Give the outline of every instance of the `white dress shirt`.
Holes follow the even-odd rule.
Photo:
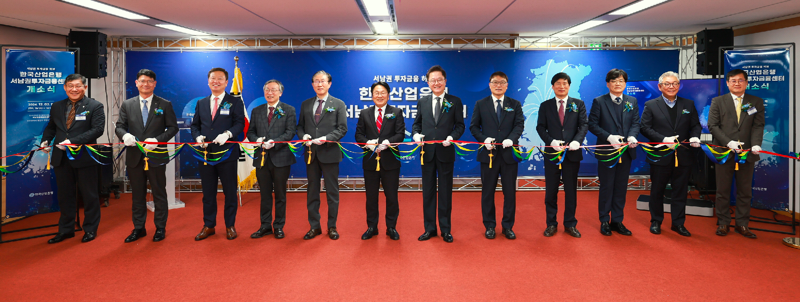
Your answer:
[[[152,100],[154,96],[154,94],[151,94],[150,97],[146,98],[143,98],[140,94],[139,106],[140,104],[140,111],[144,109],[144,105],[145,103],[141,101],[144,100],[145,100],[147,105],[148,111],[148,113],[151,108]]]
[[[222,94],[218,95],[213,95],[213,92],[210,98],[210,109],[212,113],[212,115],[216,114],[217,108],[220,107],[223,102],[223,100],[225,95],[224,91]],[[217,101],[217,105],[215,108],[215,100],[214,102],[215,97],[217,97],[220,99]]]
[[[504,95],[499,98],[496,98],[493,94],[492,97],[493,101],[492,106],[495,111],[497,111],[497,103],[498,99],[500,102],[500,106],[502,111],[502,107],[504,102]],[[498,113],[496,112],[495,112],[496,114]]]
[[[447,93],[442,93],[442,94],[438,96],[434,94],[432,94],[432,112],[434,112],[434,117],[436,113],[436,98],[438,97],[440,98],[439,101],[441,104],[440,110],[443,110],[444,106],[443,103],[444,99],[444,95]]]

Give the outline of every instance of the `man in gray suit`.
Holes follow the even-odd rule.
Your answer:
[[[177,119],[170,102],[153,94],[156,86],[156,74],[148,69],[142,69],[137,74],[136,86],[140,94],[126,100],[121,105],[115,131],[116,135],[127,145],[126,160],[127,171],[132,190],[132,206],[134,230],[125,240],[126,243],[133,242],[146,235],[145,223],[147,217],[146,198],[148,180],[152,191],[155,209],[154,222],[157,228],[152,241],[157,242],[165,239],[165,230],[168,213],[168,207],[166,185],[166,173],[167,155],[162,153],[152,154],[148,158],[136,145],[136,141],[153,142],[168,142],[178,132]],[[142,144],[145,151],[166,150],[164,146],[153,144]]]
[[[709,112],[708,127],[713,136],[714,145],[726,146],[738,154],[744,149],[751,151],[744,163],[735,163],[736,159],[732,153],[724,164],[715,164],[716,176],[716,214],[718,218],[718,227],[715,235],[727,236],[731,220],[730,207],[730,195],[732,182],[735,174],[737,192],[736,205],[736,222],[735,231],[748,238],[756,239],[756,235],[751,232],[748,227],[752,194],[752,182],[755,162],[759,160],[765,122],[765,113],[764,100],[758,97],[744,93],[748,86],[747,73],[739,68],[728,72],[726,76],[730,93],[713,98]]]
[[[294,137],[296,129],[295,109],[290,105],[280,102],[279,100],[284,88],[281,82],[273,79],[266,82],[263,89],[267,103],[254,108],[252,112],[251,124],[247,132],[247,138],[251,141],[262,143],[255,153],[253,164],[256,169],[256,174],[261,193],[261,225],[258,231],[252,234],[250,238],[259,238],[273,233],[274,226],[274,236],[279,239],[284,238],[283,226],[285,225],[286,211],[286,187],[290,172],[291,165],[297,162],[287,143],[274,143],[289,141]],[[275,220],[272,222],[273,190],[275,194]]]
[[[339,99],[329,95],[328,91],[333,82],[330,74],[324,71],[318,71],[312,78],[312,85],[317,95],[302,102],[297,129],[297,136],[303,140],[308,140],[304,152],[304,160],[307,165],[307,178],[309,183],[307,191],[307,197],[308,217],[311,229],[303,238],[307,240],[321,234],[320,213],[320,180],[324,175],[328,210],[328,236],[335,241],[339,236],[336,227],[338,213],[339,197],[338,179],[339,165],[343,157],[337,143],[347,132],[346,110],[345,103]]]

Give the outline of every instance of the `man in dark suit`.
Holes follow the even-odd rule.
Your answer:
[[[125,240],[126,243],[133,242],[146,235],[145,223],[147,217],[146,198],[148,180],[152,191],[155,210],[154,220],[156,231],[153,237],[154,243],[165,239],[165,230],[168,214],[168,206],[166,186],[166,154],[157,153],[148,158],[136,147],[136,141],[153,142],[167,142],[174,137],[178,131],[177,120],[171,102],[154,95],[154,89],[156,85],[156,74],[148,69],[142,69],[137,74],[136,85],[140,94],[125,101],[120,107],[119,116],[115,131],[117,136],[127,145],[126,158],[127,173],[131,184],[132,196],[132,207],[134,230]],[[143,144],[143,148],[147,151],[152,151],[156,149],[167,150],[155,144]]]
[[[281,239],[285,237],[283,230],[286,218],[286,189],[291,167],[296,160],[287,143],[274,143],[289,141],[295,136],[296,128],[296,116],[294,106],[279,102],[284,88],[280,81],[272,79],[266,82],[264,88],[264,93],[267,103],[254,108],[252,112],[251,124],[247,132],[248,140],[262,143],[255,153],[253,164],[255,168],[261,196],[260,227],[250,238],[259,238],[274,233],[275,238]],[[273,190],[275,195],[275,215],[274,222],[272,217],[273,199]]]
[[[567,234],[580,239],[581,233],[576,229],[577,221],[575,217],[577,201],[577,181],[582,155],[580,147],[585,138],[587,131],[587,119],[585,105],[582,100],[569,97],[569,91],[571,79],[566,73],[560,72],[553,76],[551,83],[555,97],[543,102],[539,109],[536,129],[542,141],[551,147],[545,148],[544,159],[546,190],[545,201],[547,218],[546,222],[547,226],[544,232],[544,236],[551,237],[557,232],[558,192],[560,184],[563,180],[565,197],[564,214],[564,226]],[[556,154],[566,149],[561,155]]]
[[[328,210],[328,219],[327,224],[329,238],[336,240],[340,237],[336,227],[338,214],[339,198],[339,185],[338,181],[339,165],[343,157],[337,143],[347,133],[346,108],[344,102],[332,96],[328,92],[332,83],[332,78],[330,74],[324,71],[318,71],[312,78],[312,86],[317,95],[302,102],[297,129],[297,136],[303,140],[310,140],[306,144],[304,155],[304,161],[306,162],[308,183],[307,198],[308,218],[311,228],[304,237],[307,241],[322,233],[321,229],[319,208],[320,204],[320,180],[324,176]]]
[[[659,90],[663,93],[660,97],[647,101],[641,119],[641,133],[652,142],[658,142],[671,143],[689,141],[692,147],[700,147],[699,137],[702,129],[694,102],[688,99],[677,96],[680,85],[679,75],[670,71],[663,74],[659,79]],[[671,184],[672,190],[671,202],[672,230],[683,236],[691,236],[690,232],[684,227],[689,176],[691,175],[691,167],[694,162],[694,152],[681,145],[674,149],[675,154],[669,155],[666,151],[661,151],[662,158],[646,158],[650,164],[651,179],[652,183],[649,206],[651,217],[650,233],[660,234],[662,222],[664,218],[664,194],[667,184]]]
[[[361,111],[357,125],[355,136],[356,142],[367,144],[362,147],[370,151],[368,155],[363,157],[362,163],[366,193],[367,231],[361,236],[362,240],[367,240],[378,234],[377,227],[379,219],[379,191],[382,183],[386,200],[386,233],[392,240],[399,240],[399,235],[396,229],[397,219],[399,212],[398,197],[399,179],[401,163],[395,156],[389,144],[403,142],[405,135],[405,124],[402,110],[387,104],[391,89],[386,82],[378,82],[371,85],[372,98],[375,105]]]
[[[734,154],[730,154],[728,160],[723,164],[715,164],[716,176],[716,199],[715,204],[718,221],[717,235],[722,236],[727,235],[731,221],[730,206],[730,195],[732,182],[735,174],[736,184],[736,216],[735,231],[748,238],[756,239],[756,235],[749,230],[750,209],[752,196],[752,182],[755,162],[759,161],[765,123],[765,113],[764,100],[756,96],[745,94],[748,84],[746,72],[740,69],[736,69],[726,73],[727,83],[730,93],[719,96],[713,99],[709,112],[708,127],[713,136],[714,145],[726,146],[738,154],[743,150],[751,150],[745,163],[736,164]]]
[[[207,157],[210,163],[200,165],[200,171],[203,199],[204,226],[199,234],[195,238],[196,242],[215,234],[216,225],[218,180],[222,184],[223,192],[225,196],[224,217],[226,228],[226,237],[229,241],[238,237],[234,226],[238,206],[237,201],[237,186],[238,144],[225,143],[232,138],[238,137],[244,129],[244,102],[239,98],[233,97],[225,92],[228,81],[228,72],[222,68],[212,68],[208,74],[208,84],[213,94],[198,101],[195,110],[195,114],[191,126],[191,133],[197,143],[208,152]],[[210,137],[214,137],[213,141],[209,141]]]
[[[89,242],[96,238],[100,217],[98,163],[85,153],[91,152],[86,148],[79,149],[82,154],[75,155],[73,160],[68,159],[67,149],[69,144],[97,144],[97,138],[103,134],[105,125],[104,106],[99,102],[84,95],[88,79],[79,74],[71,74],[65,78],[64,87],[68,98],[52,104],[48,123],[44,130],[42,137],[41,147],[49,147],[54,142],[58,142],[51,158],[51,164],[54,169],[56,179],[58,203],[60,208],[59,231],[48,243],[57,243],[74,236],[77,210],[76,189],[80,191],[84,205],[84,215],[83,228],[85,233],[81,242]],[[44,151],[49,152],[49,148]]]
[[[428,70],[427,74],[428,84],[433,94],[421,98],[417,105],[417,114],[412,126],[413,139],[420,144],[425,139],[431,141],[445,141],[437,144],[424,144],[422,148],[422,179],[424,218],[425,232],[417,239],[423,241],[437,235],[436,219],[437,215],[437,192],[438,194],[438,218],[443,240],[447,242],[453,242],[453,237],[451,233],[451,216],[453,173],[454,163],[456,159],[455,148],[451,146],[451,140],[459,140],[465,129],[462,101],[458,97],[445,93],[446,83],[446,73],[442,67],[435,65]]]
[[[623,94],[629,77],[625,71],[618,69],[613,69],[607,73],[606,82],[610,93],[597,97],[593,101],[588,120],[588,128],[597,138],[596,144],[612,144],[607,148],[596,148],[596,156],[598,163],[598,176],[600,184],[598,204],[599,216],[601,224],[600,231],[602,235],[610,236],[614,230],[622,235],[631,236],[632,232],[625,227],[623,223],[627,189],[631,164],[636,157],[635,148],[638,142],[636,138],[639,132],[639,112],[636,98]],[[627,137],[628,148],[616,161],[602,162],[617,155],[613,153],[624,146]]]
[[[515,240],[516,236],[512,229],[515,221],[516,201],[516,186],[518,170],[518,163],[514,157],[513,145],[518,144],[519,139],[523,132],[525,119],[520,102],[505,95],[508,85],[508,76],[499,70],[491,75],[489,85],[492,95],[482,99],[476,102],[470,126],[470,130],[474,138],[480,142],[484,142],[483,148],[478,151],[477,159],[481,164],[481,174],[482,192],[481,203],[483,222],[486,229],[485,237],[489,239],[495,239],[496,216],[495,211],[495,193],[498,177],[502,175],[502,187],[504,198],[502,226],[502,232],[506,238]],[[502,148],[496,148],[495,143],[502,142]]]

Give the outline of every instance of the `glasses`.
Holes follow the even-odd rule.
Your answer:
[[[281,91],[278,89],[266,89],[263,91],[268,92],[277,93]]]
[[[153,84],[156,81],[150,80],[137,80],[138,83],[145,85]]]
[[[493,81],[489,83],[496,86],[503,86],[508,84],[508,82],[504,81]]]
[[[373,93],[373,96],[384,96],[388,95],[388,93],[386,92],[381,91],[383,92],[377,92]]]
[[[438,78],[436,79],[429,79],[429,83],[433,83],[436,84],[441,83],[445,83],[446,79],[442,78]]]
[[[329,82],[326,80],[315,80],[314,79],[313,84],[317,84],[317,85],[321,84],[325,84]]]
[[[624,84],[627,82],[624,80],[613,80],[611,81],[610,82],[610,83],[615,84]]]
[[[84,85],[67,85],[66,88],[70,90],[73,89],[80,89],[84,87]]]
[[[743,84],[747,82],[746,80],[740,79],[738,80],[729,80],[728,82],[731,84]]]
[[[679,82],[665,82],[660,84],[663,86],[664,87],[679,87]]]

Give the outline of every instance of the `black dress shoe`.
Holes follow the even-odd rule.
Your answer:
[[[336,227],[332,227],[328,229],[328,234],[330,239],[335,240],[339,239],[339,234],[337,231]]]
[[[568,227],[570,228],[566,228],[565,232],[571,236],[577,238],[581,238],[581,233],[574,227]]]
[[[372,238],[373,236],[378,235],[378,233],[377,229],[372,227],[368,227],[368,228],[361,238],[363,240],[367,240]]]
[[[399,234],[395,228],[387,228],[386,235],[387,235],[393,240],[399,240],[400,238]]]
[[[267,235],[273,234],[273,230],[270,228],[260,228],[260,229],[253,233],[250,237],[253,238],[260,238]]]
[[[84,243],[89,242],[95,239],[96,237],[96,233],[94,232],[86,232],[83,237],[81,241],[82,242]]]
[[[129,243],[137,240],[147,235],[145,227],[140,229],[134,229],[130,235],[124,240],[125,243]]]
[[[682,236],[689,237],[691,236],[691,233],[682,225],[677,226],[673,225],[671,228],[671,230],[676,232]]]
[[[512,229],[504,229],[502,230],[503,236],[504,234],[507,239],[512,239],[510,240],[516,239],[516,236]]]
[[[432,237],[437,236],[437,233],[435,232],[431,232],[427,231],[421,235],[418,239],[420,241],[424,241],[429,239]]]
[[[609,223],[607,222],[602,222],[601,225],[600,229],[600,233],[605,236],[610,236],[612,235]]]
[[[281,228],[276,228],[274,232],[274,234],[275,238],[280,239],[284,238],[285,236],[285,234]]]
[[[48,243],[51,244],[57,243],[62,241],[67,238],[71,238],[75,237],[74,231],[69,233],[59,233],[57,234],[52,238],[48,240]]]
[[[161,241],[165,239],[165,229],[161,228],[160,228],[158,229],[157,229],[153,237],[153,242],[157,242]]]
[[[449,233],[444,233],[443,231],[442,236],[443,240],[448,243],[452,243],[453,241],[453,236]]]
[[[308,240],[313,238],[317,236],[318,235],[322,234],[321,229],[312,229],[308,232],[307,232],[303,238],[304,240]]]
[[[552,237],[557,231],[557,226],[548,226],[544,232],[544,236],[547,237]]]
[[[610,229],[617,232],[622,235],[628,236],[632,236],[632,232],[625,227],[622,222],[618,222],[620,223],[611,223],[610,225]]]
[[[653,234],[661,234],[661,228],[660,223],[659,223],[656,221],[652,221],[651,224],[650,228],[650,232]]]
[[[494,239],[496,235],[495,230],[494,228],[487,228],[485,232],[485,237],[488,239]]]

